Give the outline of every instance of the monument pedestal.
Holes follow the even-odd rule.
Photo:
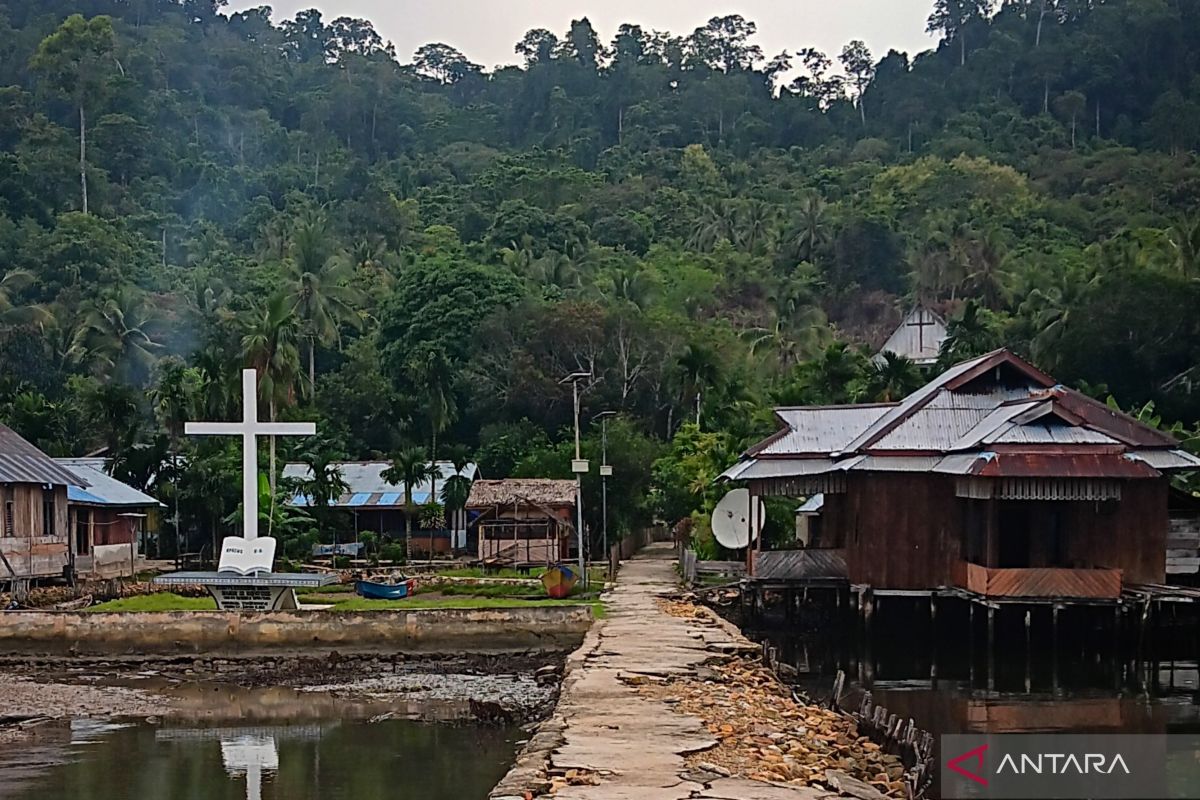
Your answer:
[[[214,598],[220,610],[255,611],[294,610],[298,608],[295,588],[313,588],[333,584],[338,580],[335,576],[312,573],[258,573],[245,576],[227,572],[179,572],[155,577],[154,584],[168,586],[203,585]]]

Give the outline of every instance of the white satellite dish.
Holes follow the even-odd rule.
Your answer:
[[[714,509],[711,520],[711,528],[717,542],[727,549],[739,549],[747,547],[751,542],[757,539],[763,525],[765,506],[760,498],[757,503],[758,507],[755,516],[753,532],[750,523],[750,494],[746,488],[732,490],[726,494]]]

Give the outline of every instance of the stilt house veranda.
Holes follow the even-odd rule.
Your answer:
[[[1010,352],[1001,350],[956,365],[898,403],[777,409],[781,430],[750,449],[722,478],[747,483],[753,494],[801,497],[824,493],[819,534],[809,547],[827,551],[819,561],[838,565],[848,583],[875,589],[927,591],[952,586],[983,597],[1117,598],[1125,585],[1163,583],[1166,566],[1169,471],[1200,468],[1200,460],[1179,449],[1175,439],[1064,386]]]

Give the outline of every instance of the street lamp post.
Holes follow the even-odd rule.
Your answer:
[[[613,471],[607,460],[607,423],[609,418],[616,415],[616,411],[605,411],[597,414],[592,418],[601,420],[602,432],[602,460],[600,468],[600,473],[602,480],[602,552],[605,558],[609,558],[608,544],[607,511],[607,478],[611,476]]]
[[[587,574],[585,562],[582,510],[582,488],[581,481],[582,475],[588,472],[588,462],[581,457],[580,440],[580,410],[579,381],[592,378],[592,372],[580,371],[566,376],[560,383],[571,382],[573,391],[574,421],[575,455],[572,465],[572,470],[575,475],[576,491],[578,567],[585,586],[587,582]]]

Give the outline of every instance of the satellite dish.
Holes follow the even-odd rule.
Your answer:
[[[746,488],[732,490],[726,494],[714,509],[711,520],[711,528],[717,542],[727,549],[738,549],[745,548],[758,537],[763,525],[765,507],[761,499],[758,500],[758,507],[753,532],[750,523],[750,494]]]

